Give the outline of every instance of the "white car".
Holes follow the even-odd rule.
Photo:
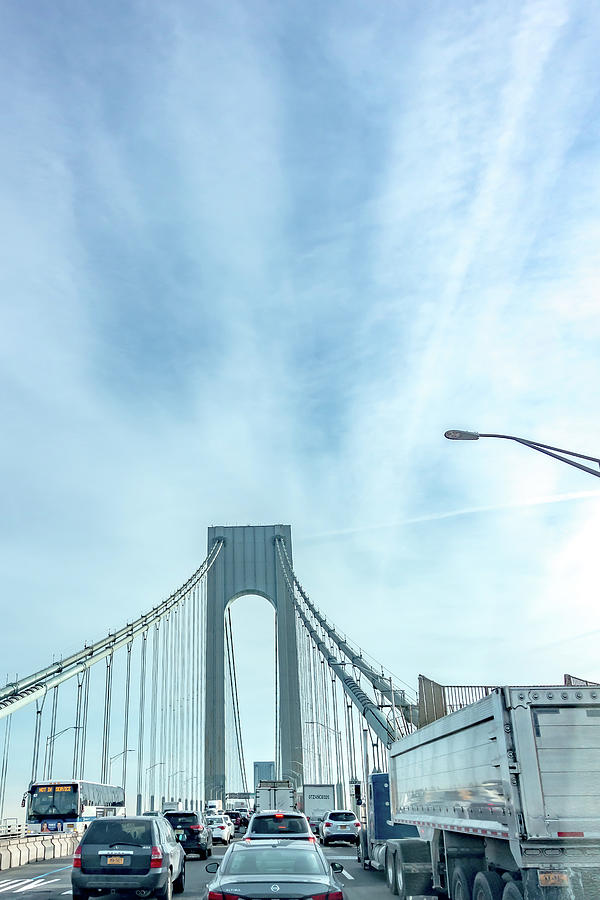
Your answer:
[[[213,837],[213,841],[220,841],[227,845],[229,844],[234,835],[235,827],[233,823],[228,815],[214,815],[206,817],[207,824],[211,829]]]
[[[353,843],[358,843],[359,839],[360,823],[353,812],[348,810],[330,810],[325,815],[319,826],[319,835],[320,841],[323,845],[327,845],[331,841],[347,841]]]

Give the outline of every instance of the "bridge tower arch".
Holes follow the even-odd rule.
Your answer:
[[[276,618],[279,714],[280,776],[300,785],[303,779],[303,762],[297,642],[294,606],[279,562],[275,540],[278,536],[284,541],[288,556],[292,561],[291,528],[288,524],[268,526],[211,526],[208,531],[208,552],[219,539],[224,545],[207,576],[206,595],[206,648],[204,670],[205,709],[204,762],[206,800],[225,800],[225,614],[228,606],[233,600],[248,594],[263,596],[274,606]]]

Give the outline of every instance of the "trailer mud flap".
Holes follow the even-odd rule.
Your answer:
[[[575,869],[567,867],[558,870],[528,869],[523,870],[524,900],[591,900],[591,898],[600,898],[600,867]],[[559,883],[566,879],[566,884]]]

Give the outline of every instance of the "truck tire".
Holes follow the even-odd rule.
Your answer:
[[[429,842],[418,839],[406,839],[400,841],[395,856],[395,874],[396,892],[402,900],[415,896],[429,895],[433,894],[433,877]]]
[[[519,881],[511,881],[506,884],[502,896],[502,900],[523,900],[524,895],[523,884]]]
[[[473,887],[472,900],[502,900],[502,896],[505,883],[502,879],[496,872],[488,871],[481,871],[476,874]]]
[[[453,872],[451,886],[452,884],[451,896],[452,900],[471,900],[472,896],[472,890],[476,871],[473,867],[460,862],[455,867]]]
[[[391,850],[387,847],[385,855],[385,873],[386,883],[388,888],[392,894],[397,895],[398,893],[398,887],[396,877],[396,872],[395,857]]]
[[[368,857],[368,852],[366,834],[363,830],[360,832],[357,842],[357,860],[364,870],[370,869],[370,863]]]

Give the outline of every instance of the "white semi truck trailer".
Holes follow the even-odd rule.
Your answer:
[[[434,895],[455,900],[600,900],[600,686],[496,687],[488,696],[434,721],[393,743],[390,750],[390,824],[416,827],[418,837],[386,840],[385,871],[388,888],[402,899],[417,895]]]

